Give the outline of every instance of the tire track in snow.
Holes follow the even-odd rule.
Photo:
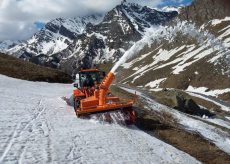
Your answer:
[[[46,163],[48,163],[52,162],[52,151],[51,144],[52,146],[52,141],[50,137],[51,126],[50,125],[47,120],[48,119],[45,119],[41,122],[45,122],[43,124],[45,128],[46,126],[47,130],[43,129],[44,133],[44,135],[47,139],[46,146],[47,144],[46,150],[45,148],[46,153],[46,157],[47,159]]]
[[[22,151],[19,156],[18,162],[19,164],[23,164],[23,160],[27,147],[26,145],[25,145],[22,150]]]
[[[71,159],[79,163],[80,162],[82,162],[81,159],[83,155],[81,152],[83,151],[86,146],[87,148],[87,144],[86,142],[80,133],[74,137],[73,142],[73,147],[72,147],[70,152],[68,153],[68,157],[69,157],[73,158]],[[81,146],[84,145],[84,147]]]
[[[42,154],[39,154],[43,156],[46,162],[44,163],[48,163],[52,162],[52,153],[51,142],[50,133],[51,129],[50,124],[49,125],[47,118],[42,114],[44,114],[46,110],[43,99],[41,99],[38,103],[37,107],[35,111],[40,111],[35,116],[27,125],[24,129],[31,128],[31,131],[29,132],[33,132],[33,130],[35,134],[31,134],[30,137],[26,137],[29,138],[33,138],[34,140],[38,139],[38,138],[43,140],[44,138],[44,142],[40,143],[40,145],[45,145],[44,151],[42,151]],[[28,144],[28,148],[30,148],[34,146],[32,146]],[[27,142],[28,142],[27,138],[26,141]],[[33,127],[34,126],[36,127]]]
[[[40,99],[38,103],[38,107],[35,109],[41,109],[43,109],[39,111],[39,110],[38,111],[40,112],[34,116],[25,126],[21,131],[20,134],[20,136],[22,132],[27,129],[31,126],[35,124],[34,123],[42,114],[45,110],[47,108],[44,107],[40,108],[42,105],[42,101],[44,100]],[[20,124],[22,123],[21,121]]]
[[[45,110],[46,108],[43,106],[42,105],[43,100],[41,99],[40,99],[37,106],[39,106],[35,109],[41,109],[38,114],[37,114],[22,128],[21,126],[23,125],[23,121],[19,122],[16,127],[4,151],[3,152],[2,156],[0,158],[0,163],[2,163],[9,152],[14,144],[15,144],[15,140],[20,137],[23,133],[27,129],[31,126],[33,126],[34,122],[40,117]],[[23,157],[22,155],[25,154],[24,149],[25,149],[25,145],[22,149],[23,149],[19,155],[20,156],[19,160],[20,162]],[[24,144],[26,144],[27,140],[26,140]],[[29,130],[31,133],[30,129]]]
[[[2,163],[4,159],[10,150],[15,141],[15,139],[18,134],[18,132],[17,132],[21,124],[20,122],[18,125],[17,123],[17,126],[13,133],[13,135],[12,135],[10,140],[5,149],[1,157],[0,158],[0,163]]]

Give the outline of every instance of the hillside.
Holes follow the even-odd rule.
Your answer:
[[[43,81],[55,83],[71,83],[72,81],[71,76],[70,76],[65,73],[58,70],[45,67],[34,64],[30,62],[21,60],[17,58],[4,54],[0,53],[0,74],[16,78],[21,79],[33,81]]]
[[[219,4],[218,7],[213,3],[208,3],[209,0],[205,3],[201,3],[201,1],[197,0],[189,7],[183,8],[177,18],[173,20],[170,24],[153,28],[148,31],[143,39],[133,45],[133,47],[127,51],[130,55],[132,59],[125,63],[123,65],[118,72],[119,77],[118,80],[119,83],[127,84],[152,91],[160,89],[157,88],[173,88],[196,92],[230,101],[230,80],[229,76],[230,68],[229,44],[230,30],[230,17],[224,12],[220,13],[209,18],[202,14],[204,6],[200,6],[206,4],[211,8],[216,8],[216,11],[226,7]],[[207,19],[197,19],[198,15],[202,15]],[[194,17],[194,12],[191,12],[191,8],[197,9]],[[184,15],[187,14],[188,20],[184,20]]]

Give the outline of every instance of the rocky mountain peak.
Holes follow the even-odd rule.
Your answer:
[[[204,23],[206,23],[210,20],[215,19],[221,19],[227,16],[230,16],[230,4],[229,0],[194,0],[191,5],[183,8],[179,17],[183,20],[187,20],[192,21],[200,25]]]
[[[69,72],[78,70],[78,68],[83,67],[92,66],[88,63],[98,63],[108,61],[115,61],[120,58],[127,49],[131,47],[133,43],[141,39],[146,29],[156,25],[163,24],[175,17],[178,13],[174,11],[172,12],[163,12],[152,9],[148,7],[144,7],[137,4],[123,2],[123,3],[117,6],[107,13],[104,18],[102,22],[96,25],[88,24],[86,27],[85,33],[78,37],[78,39],[65,50],[61,52],[54,55],[54,56],[58,56],[59,60],[63,56],[68,57],[61,61],[60,67],[66,71]],[[69,65],[72,65],[72,68],[70,69]]]

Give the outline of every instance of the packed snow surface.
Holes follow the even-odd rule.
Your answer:
[[[53,84],[38,82],[31,82],[15,79],[0,75],[0,108],[1,112],[0,119],[0,163],[112,163],[151,163],[200,163],[189,155],[141,131],[134,127],[124,127],[114,124],[105,124],[99,123],[89,120],[80,119],[76,117],[72,107],[68,106],[60,97],[69,95],[72,91],[72,85],[57,84]]]

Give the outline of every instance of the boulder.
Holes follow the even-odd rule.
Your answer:
[[[186,97],[184,95],[177,92],[171,97],[173,104],[173,108],[183,112],[186,113],[194,115],[201,115],[199,114],[201,109],[200,108],[193,99]]]
[[[173,108],[184,111],[184,107],[185,101],[183,96],[177,94],[172,97],[173,104]]]
[[[186,99],[185,101],[184,108],[186,109],[186,113],[195,114],[199,113],[200,109],[200,107],[193,101],[195,100],[190,99]]]

